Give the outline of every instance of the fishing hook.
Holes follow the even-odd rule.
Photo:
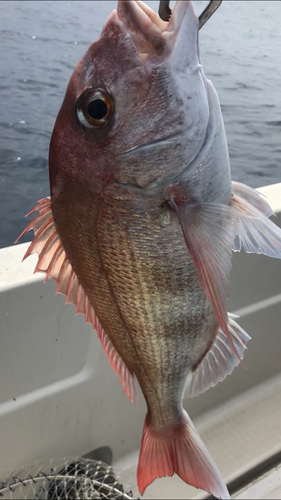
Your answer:
[[[160,18],[164,21],[169,21],[170,17],[171,17],[172,11],[169,6],[170,0],[160,0],[160,2],[158,12]]]
[[[209,4],[207,6],[201,14],[200,13],[199,20],[199,30],[201,29],[204,24],[205,24],[218,8],[222,2],[222,0],[210,0]]]
[[[201,29],[204,24],[205,24],[218,8],[222,2],[222,0],[210,0],[209,4],[207,6],[201,14],[200,13],[199,20],[199,29]],[[169,6],[170,0],[160,0],[159,8],[158,13],[160,17],[163,21],[169,21],[172,11]]]

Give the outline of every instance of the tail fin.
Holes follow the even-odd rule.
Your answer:
[[[175,473],[188,484],[202,489],[220,499],[230,499],[229,493],[217,467],[197,432],[194,427],[192,421],[184,411],[184,418],[182,423],[157,431],[150,424],[148,414],[145,420],[137,474],[138,486],[141,494],[143,494],[147,486],[157,478],[165,476],[171,476]]]

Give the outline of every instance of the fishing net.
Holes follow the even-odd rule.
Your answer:
[[[0,483],[0,497],[6,499],[35,499],[58,500],[111,499],[118,500],[128,499],[131,500],[133,496],[132,492],[125,493],[123,485],[118,482],[114,474],[112,467],[101,461],[84,458],[64,461],[63,465],[55,465],[49,462],[36,470],[34,467],[12,476],[7,482]]]

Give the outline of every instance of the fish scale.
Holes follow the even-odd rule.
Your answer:
[[[132,202],[117,203],[114,199],[104,200],[98,219],[98,240],[104,266],[123,319],[133,338],[134,344],[139,352],[145,351],[142,363],[148,366],[150,375],[148,393],[153,382],[164,383],[167,376],[172,377],[169,373],[169,365],[180,374],[186,371],[192,362],[188,357],[192,358],[192,340],[195,341],[197,332],[202,330],[201,308],[203,304],[208,303],[192,263],[188,257],[182,234],[179,229],[177,237],[168,225],[163,229],[160,223],[156,224],[156,216],[157,212],[155,199],[151,200],[151,211],[148,206],[145,212],[137,207],[145,205],[144,196],[135,197]],[[177,353],[178,370],[163,357],[172,355]],[[124,361],[130,365],[127,355],[120,344],[119,351]],[[195,314],[195,322],[192,319],[192,309],[195,305],[195,313],[198,311],[198,298],[200,303],[200,314]],[[214,322],[214,316],[209,304],[209,321]],[[107,331],[110,336],[113,327],[109,324]],[[206,348],[203,341],[201,348],[201,356]],[[141,377],[135,365],[135,372],[140,381]],[[204,342],[209,343],[212,331]],[[182,362],[178,353],[182,353]],[[98,298],[94,298],[96,306]],[[160,205],[157,213],[161,212]],[[159,390],[163,397],[163,390]],[[172,390],[169,397],[173,397]]]

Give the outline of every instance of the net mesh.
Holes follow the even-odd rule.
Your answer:
[[[31,468],[11,477],[8,481],[0,483],[0,494],[1,498],[10,499],[39,499],[58,500],[111,499],[120,500],[133,498],[132,492],[125,493],[123,485],[119,483],[114,474],[112,467],[101,461],[83,458],[64,461],[64,465],[43,464],[39,469]]]

